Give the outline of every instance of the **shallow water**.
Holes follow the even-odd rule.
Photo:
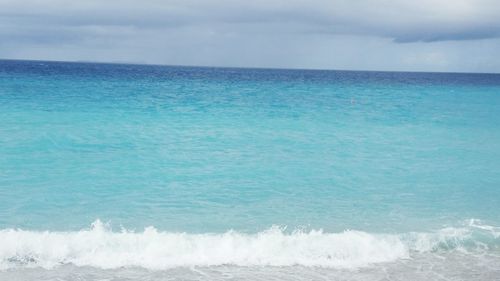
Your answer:
[[[139,268],[103,269],[91,267],[77,267],[70,265],[61,266],[57,270],[29,269],[14,270],[3,272],[0,276],[0,280],[108,280],[239,280],[364,280],[414,280],[418,281],[437,280],[497,280],[500,273],[498,265],[500,261],[500,256],[475,257],[456,255],[423,255],[405,260],[401,260],[391,263],[383,263],[375,266],[353,269],[338,269],[315,267],[292,266],[286,267],[244,267],[230,266],[208,267],[177,268],[158,271]]]
[[[500,74],[470,74],[363,72],[210,68],[15,61],[0,61],[0,276],[4,280],[43,278],[47,280],[206,279],[253,279],[416,280],[445,278],[452,280],[494,280],[499,277],[500,175]]]

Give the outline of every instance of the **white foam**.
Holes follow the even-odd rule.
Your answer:
[[[308,232],[298,231],[288,234],[276,226],[256,234],[245,234],[232,231],[221,234],[196,234],[161,232],[152,227],[147,228],[142,232],[131,232],[124,230],[120,232],[113,232],[97,220],[90,229],[73,232],[43,232],[6,229],[0,231],[0,269],[20,267],[41,267],[49,269],[62,264],[72,264],[78,266],[89,266],[107,269],[134,266],[150,269],[165,269],[175,267],[231,265],[244,266],[290,266],[294,265],[343,268],[354,268],[367,266],[376,263],[393,261],[404,258],[409,258],[412,251],[431,251],[445,241],[468,235],[461,232],[446,232],[435,234],[409,234],[403,235],[373,234],[357,231],[346,231],[339,233],[328,233],[313,230]]]

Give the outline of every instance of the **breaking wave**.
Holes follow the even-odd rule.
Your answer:
[[[482,251],[498,250],[500,243],[500,228],[482,225],[472,219],[466,226],[459,228],[445,228],[435,232],[424,233],[378,234],[350,230],[338,233],[328,233],[320,230],[285,232],[282,228],[274,227],[256,234],[248,234],[231,231],[220,234],[198,234],[163,232],[149,226],[142,232],[125,231],[115,232],[97,219],[89,229],[72,232],[27,231],[16,229],[8,229],[0,230],[0,270],[23,267],[40,267],[48,269],[65,264],[80,266],[89,266],[106,269],[125,267],[141,267],[149,269],[164,269],[180,267],[230,265],[241,266],[290,266],[297,265],[310,267],[355,268],[368,266],[373,264],[411,258],[412,253],[419,252],[457,251],[475,253]]]

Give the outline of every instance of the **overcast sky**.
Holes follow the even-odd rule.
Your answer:
[[[500,0],[262,0],[140,0],[0,0],[0,58],[83,61],[123,62],[184,65],[337,69],[372,70],[491,72],[500,72]]]

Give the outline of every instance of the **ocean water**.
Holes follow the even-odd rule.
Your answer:
[[[184,67],[2,60],[0,64],[0,280],[500,280],[500,75],[484,74],[367,72]]]

